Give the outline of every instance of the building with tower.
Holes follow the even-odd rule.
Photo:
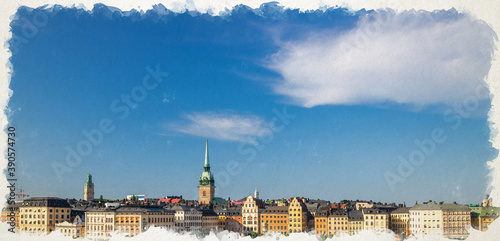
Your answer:
[[[204,170],[200,177],[199,182],[199,203],[202,204],[211,204],[214,199],[214,192],[215,190],[214,179],[213,175],[210,170],[209,156],[208,147],[208,138],[206,141],[206,148],[205,157]]]
[[[87,201],[93,201],[94,199],[94,185],[92,181],[92,175],[89,173],[87,176],[87,181],[85,185],[84,186],[84,200]]]

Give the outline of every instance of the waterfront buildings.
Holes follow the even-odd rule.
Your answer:
[[[261,225],[261,230],[266,230],[266,232],[263,231],[262,233],[279,234],[288,234],[288,222],[289,216],[288,211],[288,207],[282,206],[270,206],[264,209],[263,209],[260,215]]]
[[[177,205],[170,209],[175,212],[175,216],[174,225],[176,231],[197,232],[201,232],[202,220],[202,213],[200,209],[196,207],[185,206],[181,205]]]
[[[160,207],[142,207],[127,206],[115,208],[113,207],[103,208],[94,208],[87,210],[85,220],[87,238],[94,240],[110,239],[111,233],[116,232],[125,236],[130,237],[135,236],[145,231],[150,227],[162,227],[168,229],[172,229],[174,222],[174,212]]]
[[[57,198],[29,198],[19,205],[19,222],[17,230],[34,234],[46,234],[59,229],[64,235],[75,237],[85,236],[92,240],[108,240],[114,232],[130,237],[136,236],[151,227],[161,227],[182,232],[206,233],[225,230],[251,235],[266,234],[281,234],[285,235],[313,230],[317,235],[330,236],[342,233],[353,235],[363,230],[387,231],[389,228],[399,235],[437,234],[450,239],[465,239],[468,235],[467,228],[471,226],[482,231],[487,230],[489,224],[498,217],[499,208],[471,206],[430,202],[418,204],[411,208],[401,207],[389,213],[375,208],[362,208],[356,211],[354,205],[331,209],[330,205],[318,208],[315,214],[314,221],[310,222],[307,207],[308,200],[304,198],[293,198],[289,203],[283,202],[284,206],[269,205],[249,195],[244,200],[242,205],[199,205],[190,201],[182,200],[177,204],[166,204],[162,206],[152,206],[148,203],[136,205],[112,203],[96,204],[92,206],[79,206],[87,202],[79,202]],[[5,208],[2,213],[3,221],[7,221],[7,213]],[[85,217],[84,223],[80,217]]]
[[[348,213],[348,219],[349,235],[353,235],[358,233],[364,229],[364,222],[363,215],[362,211],[356,210],[350,210]]]
[[[246,197],[246,198],[242,207],[242,212],[241,210],[242,218],[242,232],[249,234],[255,233],[257,234],[261,233],[260,216],[261,209],[265,206],[261,199],[256,199],[250,195]]]
[[[314,231],[315,229],[315,234],[322,235],[327,235],[328,233],[328,221],[329,209],[325,209],[327,210],[324,210],[317,212],[314,218],[315,220],[315,226]]]
[[[201,232],[204,233],[208,233],[212,232],[219,231],[219,225],[218,227],[219,222],[219,218],[218,214],[211,209],[203,209],[202,212],[202,219]]]
[[[115,221],[116,213],[113,209],[109,208],[91,208],[86,211],[85,219],[86,229],[85,228],[86,233],[85,236],[92,240],[105,240],[111,238],[111,233],[115,231]]]
[[[241,233],[243,228],[242,221],[242,207],[240,204],[239,206],[231,207],[227,208],[226,212],[225,213],[226,216],[225,221],[225,226],[226,224],[225,230],[229,230],[228,231]]]
[[[399,207],[399,208],[390,213],[391,220],[390,221],[390,229],[397,234],[403,234],[403,233],[407,234],[408,232],[409,218],[409,214],[410,208],[406,207]]]
[[[19,208],[19,231],[35,234],[47,234],[55,230],[55,225],[66,221],[70,222],[71,207],[68,202],[64,199],[53,197],[35,197],[24,200]]]
[[[416,205],[410,209],[410,223],[409,227],[411,235],[420,233],[429,234],[436,234],[441,235],[446,238],[459,239],[463,239],[467,238],[469,234],[467,228],[471,226],[471,221],[470,208],[467,206],[454,203],[453,204],[439,203],[430,201],[425,203]]]
[[[428,234],[438,234],[450,239],[463,239],[468,237],[467,228],[471,226],[482,231],[488,230],[488,225],[498,217],[500,208],[492,207],[492,201],[489,197],[483,201],[483,207],[455,204],[436,203],[431,201],[408,208],[402,205],[384,204],[371,201],[357,201],[343,200],[339,203],[332,203],[328,201],[303,198],[280,199],[264,201],[258,198],[259,193],[256,187],[254,194],[238,201],[214,197],[214,179],[210,169],[207,140],[206,146],[204,170],[199,180],[199,200],[186,200],[181,196],[153,199],[140,195],[129,195],[126,199],[110,201],[106,200],[95,202],[92,178],[88,173],[84,193],[84,201],[47,197],[30,198],[2,209],[2,221],[6,222],[14,218],[16,229],[25,232],[35,234],[47,234],[57,229],[65,235],[75,238],[85,236],[92,240],[108,240],[113,232],[130,237],[137,236],[152,227],[160,227],[181,232],[206,233],[225,230],[249,235],[272,234],[289,234],[313,231],[324,237],[342,233],[355,234],[363,230],[386,231],[390,228],[397,234],[416,235],[421,233]]]
[[[289,222],[288,229],[289,233],[293,233],[304,232],[308,231],[308,226],[307,228],[308,221],[307,208],[302,199],[298,198],[293,198],[288,208],[289,216]]]
[[[85,233],[85,224],[81,219],[79,216],[76,216],[72,223],[65,221],[61,223],[59,223],[55,225],[55,229],[56,231],[60,231],[64,236],[69,236],[73,238],[75,238],[84,237]]]
[[[479,207],[470,207],[471,209],[471,223],[472,227],[478,230],[483,231],[487,231],[490,224],[499,217],[500,211],[500,207],[494,207],[486,205],[487,206]]]
[[[2,208],[1,215],[1,222],[5,222],[14,223],[10,225],[15,225],[11,228],[17,229],[15,228],[19,227],[19,223],[20,213],[19,208],[22,204],[22,202],[14,202],[16,203],[9,204]]]
[[[332,210],[332,211],[328,217],[328,233],[329,235],[333,235],[343,233],[348,233],[348,215],[346,210]]]
[[[362,213],[363,213],[364,225],[364,230],[384,231],[389,229],[389,213],[386,212],[378,209],[368,208],[365,208],[361,209]]]

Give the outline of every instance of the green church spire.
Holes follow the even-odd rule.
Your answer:
[[[208,145],[208,140],[207,138],[206,143],[205,159],[204,166],[204,170],[200,177],[199,184],[201,186],[214,186],[214,179],[213,175],[210,170],[209,156]]]
[[[86,186],[94,186],[93,182],[92,181],[92,175],[89,173],[87,176],[87,181],[85,185]]]
[[[209,155],[208,148],[208,138],[206,141],[206,145],[205,160],[204,167],[205,171],[210,171]]]

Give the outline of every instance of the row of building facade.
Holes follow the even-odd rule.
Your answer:
[[[364,230],[379,232],[386,232],[390,230],[401,236],[424,234],[439,234],[447,238],[460,239],[467,238],[469,226],[484,231],[499,216],[500,208],[492,207],[490,198],[484,199],[482,205],[469,206],[452,203],[438,203],[430,201],[410,207],[404,205],[375,203],[371,201],[343,201],[336,203],[319,200],[311,200],[297,197],[286,200],[273,200],[266,202],[260,199],[257,188],[253,196],[249,195],[241,200],[233,201],[215,197],[215,182],[210,166],[207,139],[203,171],[199,179],[199,200],[186,201],[180,197],[159,199],[155,202],[135,195],[129,195],[128,201],[96,200],[94,196],[94,183],[89,172],[84,188],[83,202],[72,202],[66,199],[41,197],[28,199],[5,208],[2,212],[2,221],[11,223],[18,231],[34,234],[46,234],[58,230],[65,235],[75,237],[86,237],[93,240],[105,240],[110,238],[112,233],[118,233],[129,237],[138,235],[153,226],[181,232],[208,233],[212,231],[224,231],[237,232],[243,235],[279,234],[286,235],[294,233],[311,232],[326,237],[344,233],[352,235]]]
[[[386,232],[390,230],[401,236],[424,234],[439,234],[446,238],[463,239],[468,237],[468,228],[470,227],[483,231],[499,216],[500,208],[476,205],[470,206],[453,203],[426,202],[409,207],[402,205],[376,203],[365,201],[343,201],[338,204],[325,201],[294,198],[281,202],[267,202],[249,195],[236,205],[227,204],[219,205],[186,205],[174,204],[161,206],[148,204],[132,205],[120,203],[109,203],[99,205],[73,207],[67,200],[58,198],[31,198],[17,204],[6,207],[2,212],[2,222],[14,220],[17,231],[35,234],[46,234],[58,230],[65,235],[75,237],[86,237],[92,240],[110,239],[112,233],[118,233],[127,236],[135,236],[153,227],[159,227],[180,232],[208,233],[226,230],[247,235],[274,234],[284,234],[310,232],[327,237],[343,233],[352,235],[364,230],[371,230],[377,232]]]

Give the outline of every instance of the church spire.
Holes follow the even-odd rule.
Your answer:
[[[210,170],[211,169],[209,159],[208,142],[208,138],[206,141],[206,148],[205,157],[204,170],[200,178],[200,185],[213,185],[214,181],[213,175]]]
[[[201,175],[199,181],[199,203],[202,204],[210,204],[213,202],[215,187],[214,183],[215,184],[213,175],[210,170],[209,156],[208,145],[208,137],[206,141],[205,161],[204,166],[204,170]]]
[[[206,171],[208,171],[210,170],[209,156],[208,147],[208,138],[206,141],[206,146],[205,161],[204,167]],[[208,167],[208,170],[207,169]]]
[[[87,181],[85,185],[88,186],[92,186],[94,185],[92,181],[92,174],[91,176],[90,171],[87,176]]]

